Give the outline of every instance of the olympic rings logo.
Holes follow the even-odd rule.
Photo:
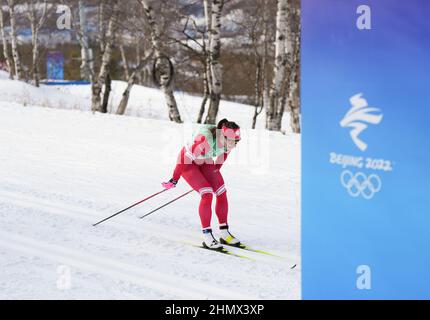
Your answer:
[[[342,184],[347,190],[349,194],[353,197],[358,197],[360,194],[364,199],[369,199],[373,198],[374,194],[380,191],[382,187],[382,182],[379,176],[375,174],[372,174],[368,176],[361,172],[358,172],[354,174],[348,170],[344,170],[341,175],[340,179]]]

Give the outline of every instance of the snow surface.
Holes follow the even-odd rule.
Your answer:
[[[86,111],[91,111],[91,89],[90,85],[74,85],[42,86],[38,88],[26,83],[9,80],[6,72],[0,70],[0,101],[19,103],[25,105],[33,105],[53,108],[70,109]],[[135,85],[131,92],[128,106],[125,115],[153,119],[168,120],[168,115],[164,97],[158,89]],[[240,124],[242,128],[252,128],[252,119],[255,108],[248,105],[222,100],[220,104],[220,108],[218,118],[221,119],[225,117],[237,120]],[[185,93],[176,91],[175,95],[181,116],[184,122],[195,122],[197,118],[202,100],[201,96],[195,96]],[[126,87],[126,83],[121,81],[112,81],[112,90],[108,106],[109,113],[115,113],[121,100],[123,92]],[[282,127],[285,132],[291,133],[289,122],[290,118],[287,112],[283,118],[283,123]],[[264,129],[265,119],[265,115],[263,111],[257,118],[257,129]]]
[[[155,89],[139,87],[129,112],[140,117],[125,117],[87,112],[88,88],[81,86],[57,88],[43,87],[38,89],[19,82],[8,80],[4,72],[0,75],[0,299],[300,299],[300,135],[242,129],[244,138],[222,169],[228,191],[231,232],[250,246],[278,254],[280,258],[233,249],[233,251],[252,257],[253,261],[203,250],[192,245],[201,243],[200,223],[197,211],[199,196],[193,193],[143,219],[137,218],[191,188],[182,179],[176,187],[94,228],[92,224],[161,189],[160,182],[170,178],[180,146],[191,134],[193,129],[191,123],[177,124],[165,120],[165,108],[161,93]],[[250,122],[249,106],[223,102],[221,113],[243,124]],[[198,112],[199,98],[183,95],[182,111],[188,106],[190,116]],[[217,230],[215,214],[212,227]],[[181,112],[187,121],[192,118]],[[115,86],[125,85],[116,81]]]

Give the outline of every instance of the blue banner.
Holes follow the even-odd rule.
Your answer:
[[[58,51],[52,51],[54,52],[49,52],[47,55],[46,63],[47,73],[47,79],[50,80],[64,80],[64,57],[62,52]]]
[[[430,299],[430,193],[428,167],[430,163],[430,22],[430,2],[425,0],[396,1],[392,0],[365,1],[347,0],[302,0],[302,160],[302,294],[304,299]]]

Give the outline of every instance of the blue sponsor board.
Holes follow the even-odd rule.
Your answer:
[[[303,299],[430,299],[430,176],[429,172],[430,158],[430,58],[430,2],[425,0],[396,1],[390,0],[367,1],[345,0],[302,0],[302,162],[302,281]]]
[[[64,80],[64,57],[61,51],[52,51],[47,54],[46,64],[47,72],[47,79],[52,80]]]

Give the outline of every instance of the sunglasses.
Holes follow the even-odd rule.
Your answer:
[[[230,142],[234,142],[236,144],[241,140],[239,139],[234,139],[225,137],[226,140]]]

